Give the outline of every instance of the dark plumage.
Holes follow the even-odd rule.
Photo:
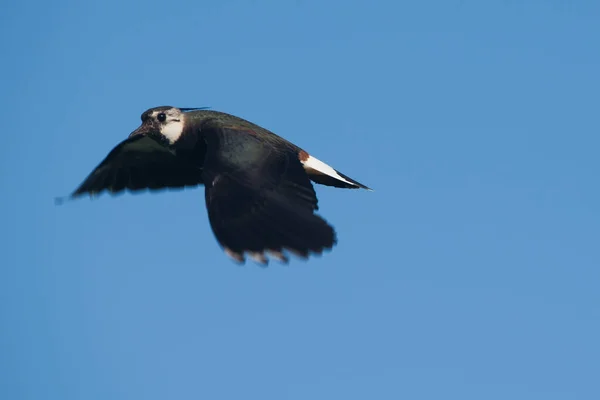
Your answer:
[[[267,264],[266,253],[282,261],[287,261],[286,250],[306,259],[310,253],[320,254],[323,250],[332,248],[336,242],[335,230],[323,219],[313,212],[318,209],[316,193],[310,181],[330,186],[346,188],[368,188],[333,169],[286,140],[259,126],[229,114],[201,109],[185,109],[163,106],[147,110],[141,115],[142,123],[126,140],[117,145],[74,192],[71,197],[75,198],[86,194],[95,195],[105,191],[115,193],[127,190],[158,189],[205,185],[205,198],[210,224],[217,239],[228,255],[239,262],[244,262],[246,253],[259,263]]]

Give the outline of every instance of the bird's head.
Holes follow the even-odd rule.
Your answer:
[[[150,136],[160,140],[165,141],[172,145],[181,137],[185,127],[185,113],[179,108],[168,106],[162,106],[149,109],[142,113],[141,118],[142,123],[138,128],[129,135],[129,137],[140,135]]]
[[[134,136],[141,135],[151,136],[160,141],[166,142],[171,145],[178,141],[186,128],[187,114],[192,111],[208,109],[210,107],[192,108],[178,108],[170,106],[161,106],[146,110],[141,116],[142,124],[134,131],[129,136],[130,138]]]

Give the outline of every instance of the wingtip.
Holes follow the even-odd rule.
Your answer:
[[[238,264],[240,264],[240,265],[245,263],[245,258],[243,253],[239,253],[232,250],[226,247],[224,249],[225,254],[232,260]]]
[[[262,267],[267,267],[269,263],[269,259],[267,258],[263,252],[248,252],[249,257],[256,263],[260,265]]]
[[[234,262],[239,265],[244,265],[246,262],[246,256],[255,262],[259,267],[267,268],[272,260],[276,260],[282,265],[288,265],[290,262],[290,258],[284,251],[290,253],[302,261],[307,261],[312,256],[321,257],[323,253],[331,251],[337,242],[335,239],[332,245],[316,250],[302,251],[291,248],[287,248],[279,250],[268,249],[263,252],[257,252],[245,251],[237,252],[225,247],[224,250],[225,254]]]
[[[283,252],[279,251],[271,250],[267,250],[268,253],[270,257],[275,259],[279,261],[280,263],[284,264],[288,264],[289,262],[289,257],[286,256]]]

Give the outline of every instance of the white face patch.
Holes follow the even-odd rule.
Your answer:
[[[171,121],[167,120],[161,127],[160,130],[161,134],[167,138],[171,144],[175,143],[179,139],[183,132],[184,128],[184,124],[182,120],[176,121]]]
[[[156,119],[156,116],[162,112],[166,115],[166,120],[163,122],[159,122],[160,126],[160,132],[169,142],[171,144],[175,143],[179,139],[183,133],[185,125],[185,116],[178,108],[173,108],[165,111],[156,111],[152,113],[152,117]]]

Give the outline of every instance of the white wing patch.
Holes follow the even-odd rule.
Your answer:
[[[359,186],[352,182],[351,182],[344,178],[336,171],[330,166],[310,155],[306,159],[301,161],[305,169],[309,174],[314,173],[326,175],[338,180],[344,182],[353,186]]]

